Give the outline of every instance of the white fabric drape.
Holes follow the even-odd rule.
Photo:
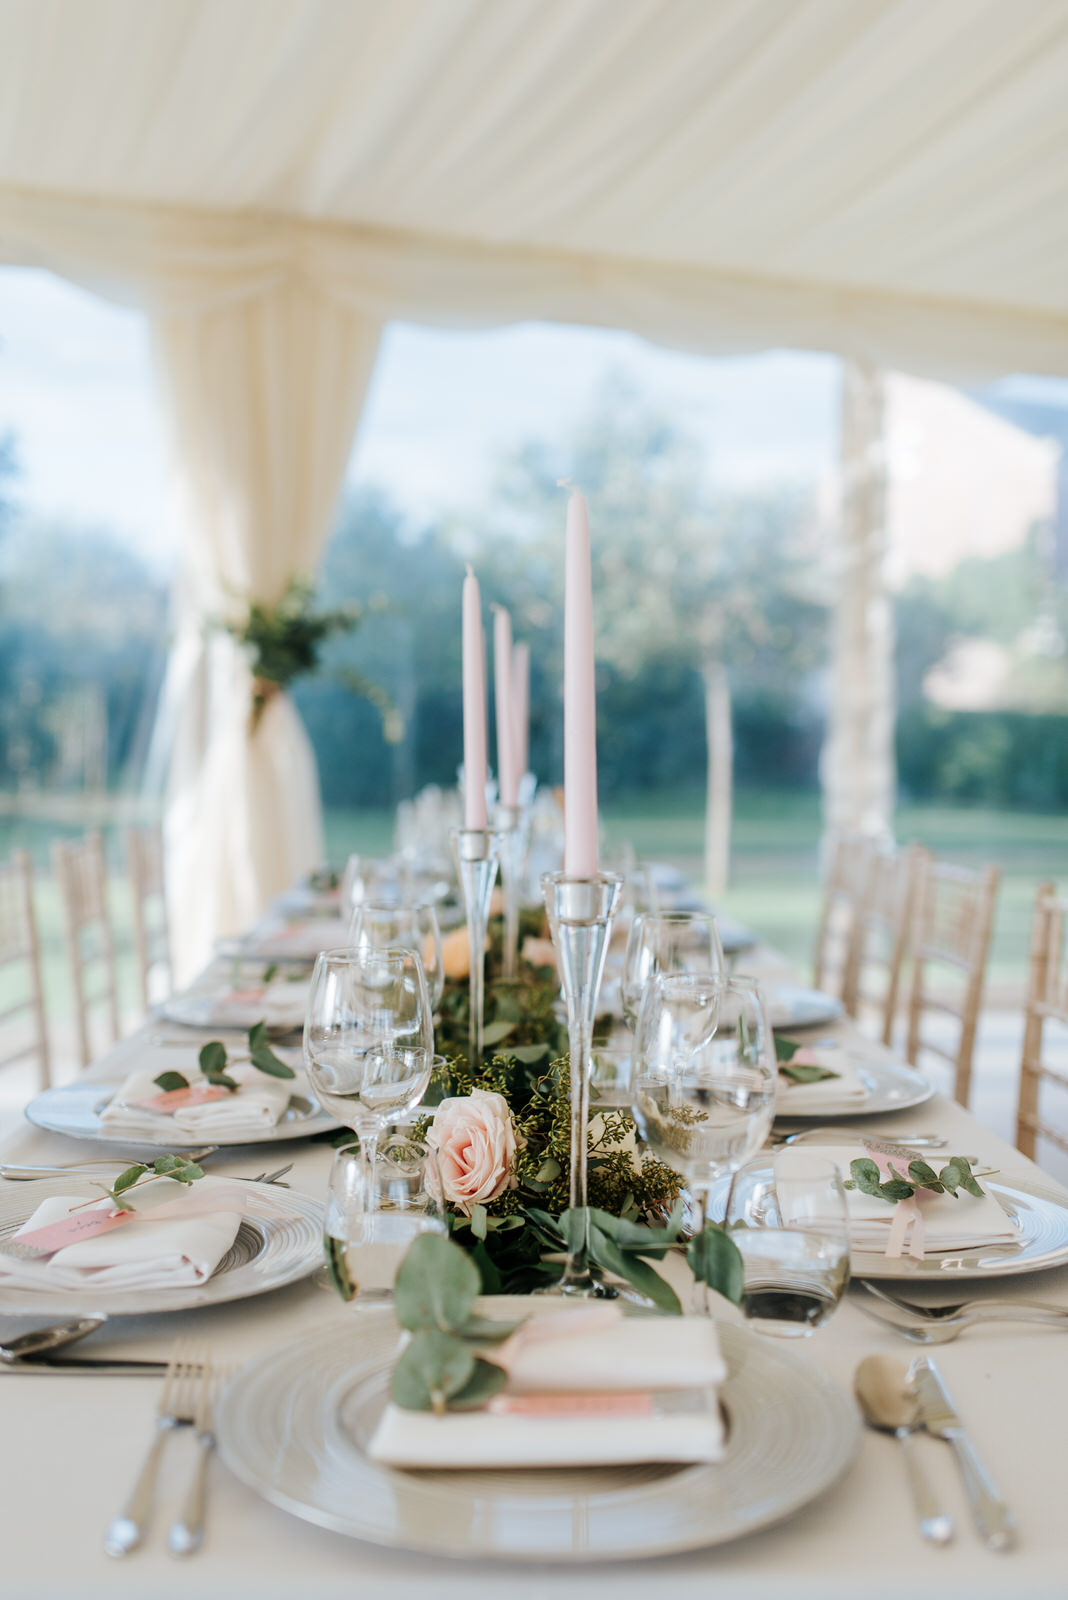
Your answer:
[[[893,653],[893,617],[884,573],[887,544],[886,510],[885,377],[879,369],[847,361],[842,370],[841,435],[841,512],[829,723],[822,763],[824,814],[828,842],[842,833],[861,833],[887,843],[891,838],[895,793]]]
[[[320,807],[314,758],[296,710],[283,694],[269,701],[257,726],[250,723],[252,685],[249,668],[235,644],[225,635],[204,639],[206,620],[242,617],[248,600],[276,602],[293,577],[313,574],[326,532],[377,347],[378,325],[295,278],[279,286],[205,310],[164,310],[152,318],[156,344],[170,399],[183,487],[183,534],[189,616],[172,664],[174,719],[167,787],[169,895],[176,947],[186,968],[202,960],[215,936],[241,931],[262,911],[268,899],[322,859]]]

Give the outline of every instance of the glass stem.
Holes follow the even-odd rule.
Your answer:
[[[692,1299],[692,1310],[695,1315],[711,1316],[710,1292],[708,1285],[702,1280],[695,1278]],[[703,1187],[691,1189],[697,1220],[697,1234],[703,1233],[708,1221],[708,1191]]]
[[[469,1033],[469,1058],[472,1072],[480,1065],[483,1051],[485,958],[485,929],[479,917],[472,915],[469,907],[470,1020]]]
[[[569,1249],[562,1285],[564,1293],[588,1293],[595,1282],[591,1269],[589,1255],[588,1171],[589,1073],[588,1067],[590,1043],[583,1007],[575,1007],[573,1016],[569,1019],[570,1093],[570,1170],[569,1203],[571,1211],[582,1208],[583,1216],[581,1236]]]
[[[376,1123],[363,1126],[356,1130],[359,1138],[364,1188],[365,1208],[368,1215],[375,1211],[375,1181],[379,1132],[379,1127]]]

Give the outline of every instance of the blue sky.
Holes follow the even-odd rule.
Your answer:
[[[653,347],[626,333],[532,323],[488,331],[447,331],[397,324],[387,328],[348,470],[349,480],[383,485],[415,524],[487,501],[500,455],[531,436],[562,439],[589,408],[606,372],[619,372],[704,442],[710,481],[733,487],[819,482],[833,471],[837,447],[838,368],[833,357],[785,351],[714,361]],[[164,421],[155,391],[146,325],[140,313],[112,305],[42,272],[0,266],[0,432],[14,431],[21,469],[18,496],[27,512],[107,527],[162,564],[173,560],[174,540],[168,517],[168,454]],[[1036,398],[1068,398],[1068,384],[1017,378],[1003,387]]]
[[[500,455],[531,436],[561,438],[589,408],[606,372],[622,372],[705,443],[710,478],[733,485],[815,480],[833,465],[837,420],[837,367],[830,357],[784,352],[719,362],[659,349],[625,333],[535,324],[463,333],[396,324],[386,330],[348,472],[349,480],[381,483],[415,522],[486,501]],[[14,431],[21,471],[17,494],[25,510],[108,527],[140,549],[165,561],[174,544],[168,521],[168,455],[165,426],[155,388],[146,325],[138,312],[112,305],[42,272],[0,267],[0,432]]]

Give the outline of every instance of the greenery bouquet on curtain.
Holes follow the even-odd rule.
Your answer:
[[[327,608],[316,606],[314,585],[305,578],[293,578],[276,604],[249,601],[246,618],[241,623],[227,622],[220,625],[241,646],[249,662],[253,684],[249,731],[255,733],[270,702],[301,676],[313,675],[320,669],[322,648],[331,637],[356,631],[368,610],[384,610],[384,601]],[[396,709],[383,688],[347,670],[344,675],[347,686],[373,703],[381,713],[387,742],[395,742],[401,736]]]

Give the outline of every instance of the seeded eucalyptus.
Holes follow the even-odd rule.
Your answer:
[[[907,1176],[897,1171],[892,1162],[888,1162],[889,1176],[884,1180],[876,1162],[868,1157],[854,1159],[850,1164],[851,1178],[844,1182],[845,1189],[854,1189],[892,1204],[911,1198],[919,1188],[938,1194],[947,1193],[956,1198],[960,1190],[980,1199],[985,1193],[972,1173],[969,1161],[964,1156],[952,1156],[937,1174],[925,1160],[917,1159],[909,1163]]]

